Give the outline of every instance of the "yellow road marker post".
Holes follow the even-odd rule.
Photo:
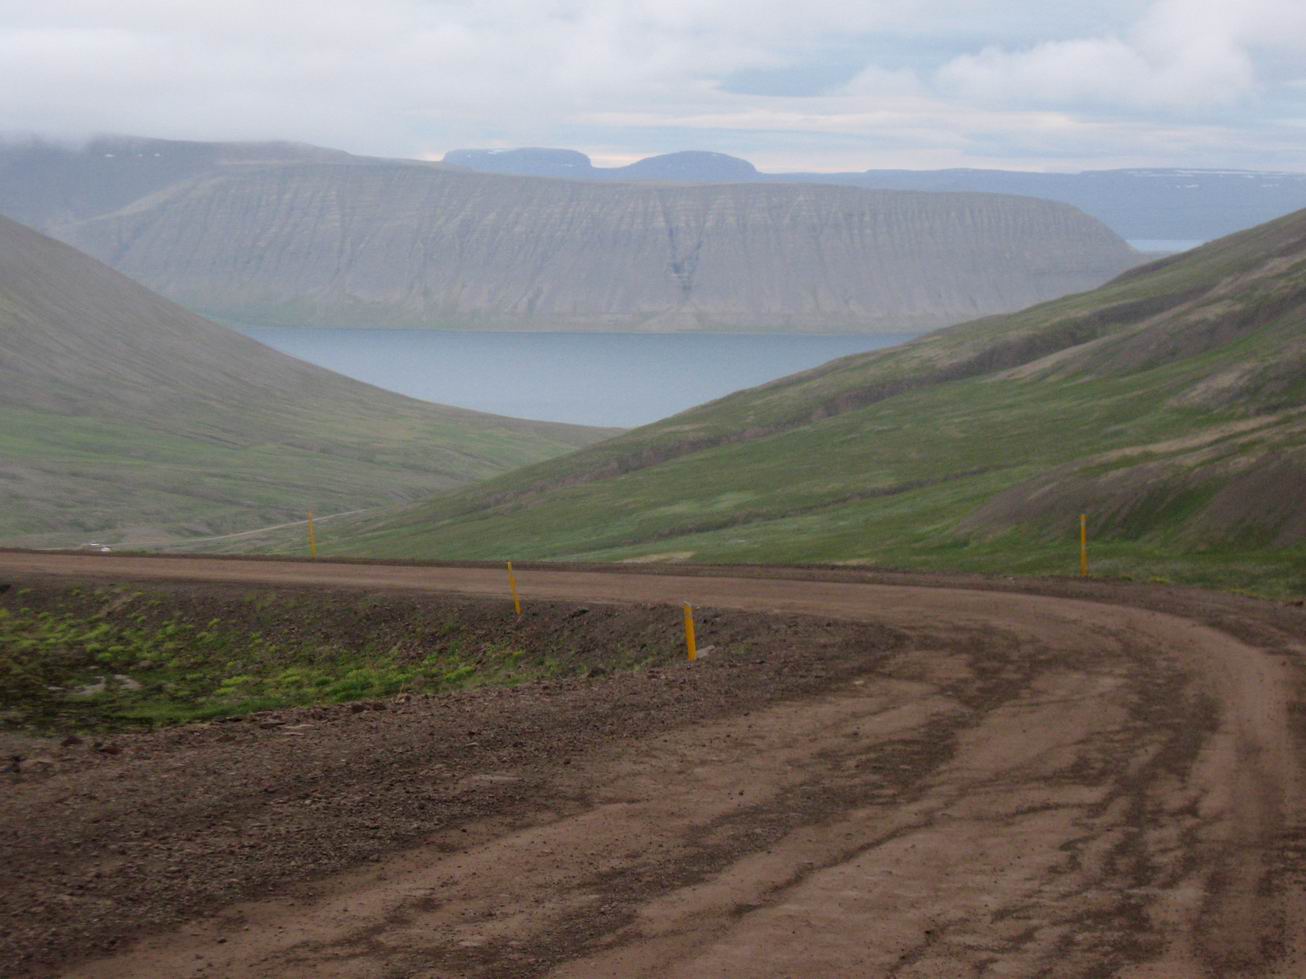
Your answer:
[[[693,611],[693,607],[686,601],[683,606],[685,634],[689,661],[694,662],[697,658],[697,647]]]
[[[1080,519],[1080,577],[1087,577],[1089,573],[1087,543],[1087,518],[1086,514],[1081,514]]]
[[[522,608],[516,580],[511,561],[507,561],[507,566],[508,578],[513,599],[515,612],[519,618],[522,614]]]
[[[317,543],[313,512],[309,511],[307,515],[307,530],[308,544],[311,558],[315,560],[317,557]]]

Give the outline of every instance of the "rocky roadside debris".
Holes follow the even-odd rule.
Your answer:
[[[61,739],[47,738],[40,739],[0,732],[0,751],[6,763],[0,767],[0,775],[36,777],[50,775],[60,771],[85,767],[87,752],[104,756],[114,756],[122,753],[121,745],[111,740],[85,739],[77,735],[67,735]]]
[[[386,699],[263,712],[147,732],[0,740],[0,847],[0,975],[53,974],[68,959],[109,951],[132,937],[307,878],[361,864],[485,818],[512,819],[530,811],[556,774],[601,747],[816,692],[871,669],[900,642],[898,634],[874,625],[703,610],[699,626],[716,647],[709,659],[691,666],[680,659],[635,671],[605,669],[600,637],[587,654],[588,675],[437,695],[403,693]],[[565,624],[588,623],[594,637],[635,634],[667,618],[666,608],[636,605],[620,609],[537,604],[522,629],[546,636]],[[331,602],[327,591],[313,601]]]

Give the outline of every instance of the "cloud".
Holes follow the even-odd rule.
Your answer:
[[[1200,113],[1244,102],[1271,80],[1258,74],[1257,54],[1277,51],[1306,52],[1306,8],[1297,0],[1249,0],[1240,3],[1167,0],[1153,5],[1125,36],[1102,36],[1046,41],[1016,51],[992,45],[977,53],[958,56],[939,70],[936,77],[942,89],[954,95],[992,103],[1112,106],[1134,108],[1163,108]]]
[[[742,101],[732,110],[709,111],[692,115],[640,111],[595,114],[584,120],[595,127],[622,132],[680,131],[701,146],[707,133],[727,142],[765,133],[765,149],[749,155],[763,170],[854,170],[870,168],[940,168],[977,165],[1000,168],[1029,168],[1033,160],[1043,169],[1077,170],[1088,160],[1098,167],[1173,165],[1183,161],[1202,166],[1248,165],[1258,158],[1275,167],[1297,158],[1299,134],[1250,142],[1237,129],[1218,124],[1160,124],[1146,120],[1085,119],[1067,111],[962,107],[928,97],[913,97],[869,108],[857,97],[832,96],[824,99],[773,100],[763,108]],[[1231,153],[1230,146],[1245,145],[1245,156]]]
[[[287,138],[332,145],[358,152],[415,156],[467,145],[569,145],[613,158],[690,147],[727,150],[773,165],[1030,165],[1282,162],[1290,155],[1283,132],[1303,116],[1300,63],[1306,40],[1306,2],[1247,0],[1219,5],[1201,0],[1099,0],[1064,7],[1031,0],[861,0],[756,0],[744,7],[735,0],[224,0],[223,4],[157,0],[0,0],[0,130],[71,134],[111,131],[186,138]],[[835,50],[853,77],[831,90],[814,85],[800,97],[772,87],[763,92],[733,91],[727,80],[749,72],[771,78],[804,78],[804,66],[823,65]]]
[[[1015,54],[994,47],[956,59],[939,71],[941,85],[957,94],[987,102],[1111,105],[1181,108],[1231,104],[1244,98],[1256,83],[1251,62],[1241,51],[1225,48],[1214,60],[1197,62],[1168,58],[1152,60],[1133,46],[1117,38],[1094,38],[1041,44]]]
[[[925,87],[917,72],[910,69],[886,69],[872,65],[863,69],[839,89],[840,94],[852,96],[865,96],[883,98],[899,98],[924,95]]]

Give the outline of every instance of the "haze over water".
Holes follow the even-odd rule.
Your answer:
[[[814,336],[802,335],[555,333],[480,333],[413,330],[240,327],[244,333],[282,352],[381,387],[424,400],[512,416],[599,426],[631,427],[645,424],[746,387],[754,386],[844,356],[903,343],[915,334]]]

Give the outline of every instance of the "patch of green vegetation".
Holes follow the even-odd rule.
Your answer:
[[[488,642],[474,642],[454,620],[422,648],[370,640],[361,643],[323,641],[319,636],[296,636],[297,629],[282,629],[276,638],[226,623],[220,618],[194,622],[139,594],[103,592],[91,598],[110,601],[111,614],[87,614],[87,604],[70,593],[68,602],[37,609],[17,601],[0,611],[0,726],[44,732],[75,730],[122,730],[244,715],[251,712],[388,697],[400,693],[432,694],[491,685],[514,685],[538,679],[588,674],[593,667],[562,650],[530,651],[509,638]],[[618,650],[611,661],[614,667],[641,665],[639,660]]]
[[[22,473],[22,479],[0,484],[0,541],[43,544],[80,543],[91,537],[115,543],[123,539],[121,527],[150,528],[152,536],[218,535],[303,519],[307,508],[324,515],[422,498],[430,493],[567,451],[573,446],[544,436],[515,436],[509,431],[458,431],[456,425],[419,425],[397,415],[371,426],[353,425],[354,431],[309,422],[318,432],[299,444],[278,444],[272,438],[212,438],[198,432],[170,432],[136,420],[71,416],[0,404],[0,456]]]

